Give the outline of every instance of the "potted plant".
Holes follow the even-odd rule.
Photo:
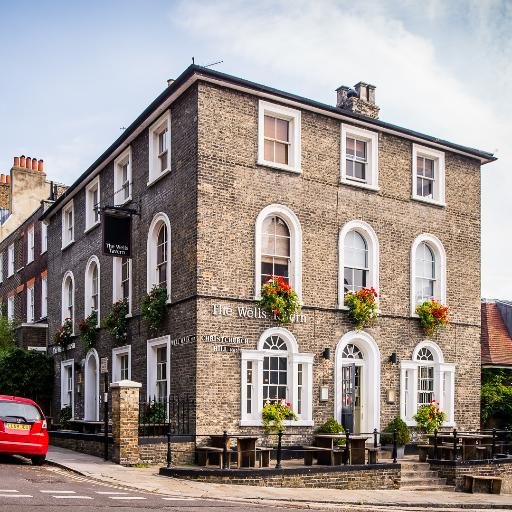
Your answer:
[[[344,303],[348,308],[348,316],[353,323],[357,331],[374,324],[378,316],[378,308],[376,300],[378,296],[374,288],[371,288],[363,288],[355,292],[347,292],[344,297]]]
[[[141,306],[141,314],[152,332],[156,332],[161,325],[167,310],[167,303],[168,297],[166,288],[160,287],[155,285],[149,293],[144,296]]]
[[[320,434],[324,433],[327,434],[344,434],[345,432],[343,426],[332,417],[325,422],[317,428],[316,432]],[[344,446],[346,443],[346,438],[340,438],[334,440],[334,446]]]
[[[112,306],[111,312],[109,314],[103,321],[103,325],[108,331],[117,345],[125,344],[127,340],[128,330],[128,321],[126,317],[129,311],[127,300],[120,300],[115,302]]]
[[[288,283],[280,276],[272,276],[268,281],[263,284],[261,291],[261,298],[258,302],[259,306],[272,314],[277,321],[282,324],[287,324],[291,322],[293,316],[299,313],[301,308],[299,299],[296,293]]]
[[[97,336],[97,329],[98,319],[97,312],[93,311],[89,316],[85,318],[78,322],[78,329],[80,336],[84,343],[87,349],[91,349],[95,344]]]
[[[263,427],[266,433],[277,433],[284,430],[284,420],[297,420],[297,416],[291,407],[291,403],[284,400],[281,400],[276,402],[271,402],[267,401],[262,410],[262,415]]]
[[[396,430],[397,457],[399,459],[404,458],[405,447],[410,441],[410,432],[408,426],[401,418],[397,416],[385,427],[381,436],[381,443],[383,451],[392,451],[393,443],[393,434]]]
[[[419,316],[420,324],[426,335],[433,338],[436,335],[440,328],[445,327],[449,322],[449,308],[434,299],[423,302],[416,307],[415,313]]]
[[[55,345],[59,346],[64,352],[67,350],[68,345],[72,342],[73,332],[73,326],[72,322],[70,318],[66,318],[61,326],[54,336],[54,341]]]
[[[423,430],[425,433],[430,434],[439,429],[446,419],[446,415],[439,407],[439,402],[432,400],[428,405],[424,405],[419,407],[416,414],[413,417],[419,428]]]
[[[140,413],[140,430],[146,435],[164,435],[168,429],[167,421],[166,402],[152,401],[142,405]]]

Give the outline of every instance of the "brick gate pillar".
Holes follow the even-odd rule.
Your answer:
[[[127,380],[112,383],[110,386],[112,393],[112,426],[113,444],[112,461],[127,466],[139,463],[139,437],[138,433],[139,421],[139,395],[142,384]]]

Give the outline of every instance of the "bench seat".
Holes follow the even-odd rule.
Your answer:
[[[502,479],[503,478],[491,476],[469,475],[464,475],[464,480],[463,484],[465,492],[478,493],[499,494],[501,493]]]

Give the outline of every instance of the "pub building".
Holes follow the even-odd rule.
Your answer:
[[[468,430],[480,426],[480,166],[495,159],[492,154],[439,139],[380,121],[374,86],[361,82],[354,87],[338,87],[336,102],[331,106],[193,64],[168,86],[121,135],[42,216],[48,225],[49,339],[70,317],[75,337],[65,350],[53,346],[56,372],[56,408],[70,406],[75,419],[100,420],[100,359],[107,363],[110,382],[126,379],[142,383],[141,397],[193,396],[193,428],[197,434],[255,431],[262,425],[261,411],[265,401],[286,398],[299,418],[289,422],[289,431],[307,432],[332,416],[354,432],[370,432],[400,415],[411,427],[418,407],[435,399],[446,414],[445,426]],[[303,309],[283,326],[257,304],[262,284],[272,276],[282,276],[297,293]],[[356,330],[346,314],[345,292],[372,286],[378,293],[379,320],[370,328]],[[434,297],[450,309],[450,324],[429,340],[420,328],[415,305]],[[142,298],[157,285],[167,292],[166,314],[155,330],[141,316]],[[120,298],[128,302],[126,341],[116,341],[102,324]],[[96,311],[98,334],[93,347],[88,349],[78,334],[78,322]],[[110,214],[126,218],[125,227],[108,240]]]

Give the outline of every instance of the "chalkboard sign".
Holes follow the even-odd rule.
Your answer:
[[[131,216],[105,211],[103,214],[103,253],[110,256],[131,258]]]

